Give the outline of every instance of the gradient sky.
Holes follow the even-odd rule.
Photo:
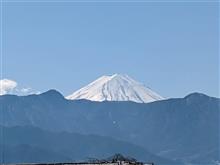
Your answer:
[[[212,96],[219,96],[219,90],[218,86],[219,82],[219,34],[218,30],[219,26],[219,11],[217,3],[200,2],[196,3],[164,3],[160,2],[152,3],[147,2],[143,3],[125,2],[118,3],[112,2],[56,3],[18,3],[6,2],[3,7],[3,77],[17,81],[18,84],[28,86],[40,91],[45,91],[52,88],[56,89],[65,95],[69,94],[102,75],[118,73],[126,74],[150,87],[161,95],[167,97],[183,97],[192,92],[202,92]]]

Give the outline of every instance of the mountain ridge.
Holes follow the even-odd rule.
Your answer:
[[[7,96],[9,95],[0,96],[0,103],[4,116],[4,120],[0,119],[0,125],[9,126],[15,126],[30,125],[52,131],[59,132],[65,131],[70,132],[74,132],[82,134],[92,134],[110,137],[120,140],[126,141],[145,148],[156,155],[160,155],[168,159],[173,159],[188,162],[197,162],[202,158],[203,162],[209,163],[215,160],[219,160],[215,152],[209,154],[208,151],[219,151],[218,146],[218,141],[219,137],[218,133],[220,117],[219,115],[220,111],[219,107],[220,103],[220,99],[195,93],[183,98],[179,98],[157,101],[149,103],[139,103],[128,101],[122,102],[112,101],[96,102],[88,100],[72,100],[60,99],[60,95],[52,92],[52,95],[48,94],[41,96],[42,95],[18,96]]]
[[[0,125],[0,129],[4,129],[4,135],[8,138],[4,140],[4,148],[6,148],[4,153],[5,157],[5,161],[8,163],[28,163],[35,162],[33,163],[60,162],[64,162],[66,163],[76,161],[85,160],[86,157],[90,157],[103,158],[114,154],[118,152],[127,155],[132,155],[142,161],[148,159],[158,163],[161,162],[166,162],[170,164],[175,162],[158,156],[151,153],[141,147],[127,142],[116,140],[112,138],[102,136],[94,135],[85,135],[76,133],[62,132],[53,132],[36,127],[30,126],[1,127]],[[3,138],[0,136],[0,147],[2,144]],[[0,154],[0,161],[2,158]],[[33,153],[36,154],[38,155],[33,155]]]

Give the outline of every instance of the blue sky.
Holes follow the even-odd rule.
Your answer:
[[[163,96],[168,97],[182,97],[192,92],[202,92],[212,96],[218,96],[219,73],[219,51],[218,47],[219,33],[218,29],[219,11],[216,3],[179,3],[139,3],[129,2],[115,3],[111,2],[99,3],[33,3],[4,3],[3,10],[3,77],[17,81],[18,84],[28,86],[40,91],[45,91],[49,89],[54,88],[58,90],[65,95],[69,94],[102,75],[108,74],[119,73],[127,74],[131,77],[145,84]]]

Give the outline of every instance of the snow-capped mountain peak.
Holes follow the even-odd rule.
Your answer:
[[[119,74],[115,74],[107,76],[103,76],[97,79],[86,86],[82,88],[70,95],[65,98],[72,100],[85,99],[95,101],[132,101],[142,103],[146,103],[164,99],[164,98],[159,95],[155,92],[151,90],[151,89],[136,81],[129,77],[130,76]]]

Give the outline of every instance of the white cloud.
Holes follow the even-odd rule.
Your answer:
[[[0,81],[0,95],[4,95],[9,93],[14,89],[17,87],[17,82],[16,82],[12,80],[7,79],[3,79],[1,80]]]
[[[28,93],[32,91],[33,90],[29,87],[27,88],[23,88],[19,90],[23,93]]]
[[[16,88],[16,93],[15,94],[24,96],[27,95],[36,94],[40,94],[41,92],[35,90],[29,87],[25,87],[23,88]]]
[[[7,79],[3,79],[1,80],[0,81],[0,95],[11,94],[19,95],[21,96],[33,94],[40,94],[40,92],[33,89],[29,87],[21,87],[19,86],[18,88],[18,83],[15,81]]]

